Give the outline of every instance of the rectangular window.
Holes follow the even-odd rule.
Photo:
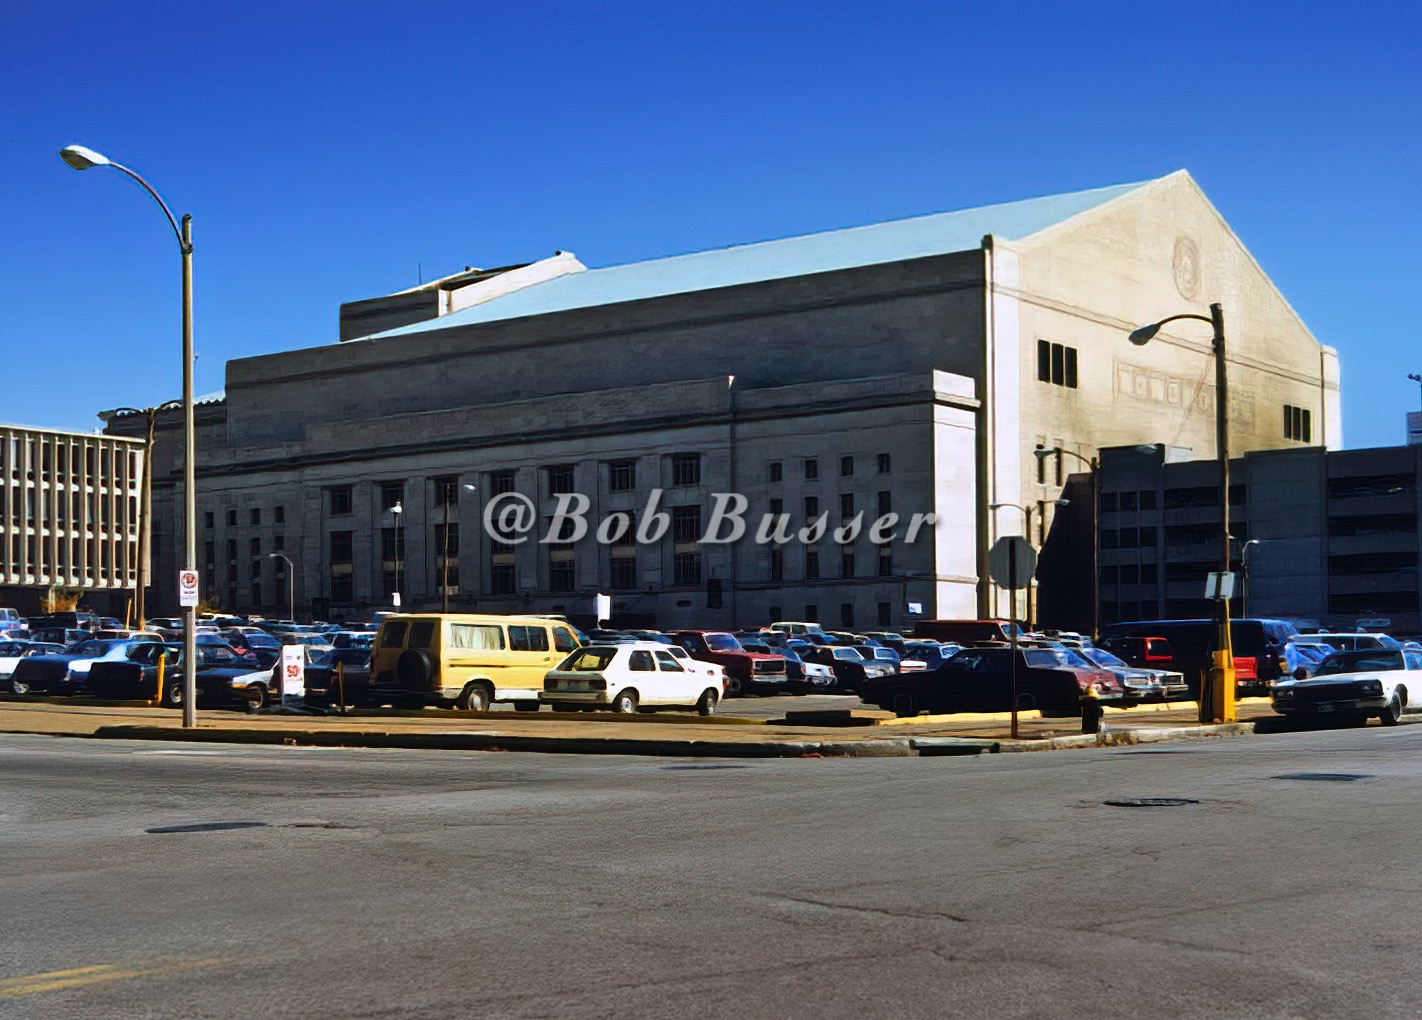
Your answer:
[[[509,648],[514,651],[546,651],[550,648],[546,630],[539,626],[529,626],[512,625],[508,626]]]
[[[804,511],[805,519],[807,524],[813,521],[819,514],[819,502],[817,497],[811,496],[804,497]]]
[[[878,516],[881,518],[892,513],[892,497],[890,491],[885,490],[877,493],[877,504]]]
[[[235,571],[237,563],[237,541],[234,539],[228,539],[226,545],[227,552],[228,566]]]
[[[1135,512],[1137,509],[1137,492],[1133,491],[1120,492],[1119,501],[1119,509],[1123,512]]]
[[[1144,584],[1157,584],[1158,572],[1157,564],[1150,563],[1140,565],[1140,581]]]
[[[891,625],[891,604],[888,602],[877,602],[877,617],[878,625],[882,627],[887,627]]]
[[[1157,508],[1157,493],[1153,490],[1143,490],[1139,492],[1139,507],[1141,511],[1154,510]]]
[[[381,551],[383,560],[391,560],[402,559],[405,554],[404,528],[386,527],[381,529]]]
[[[701,553],[677,553],[674,557],[674,584],[678,586],[693,586],[701,584],[702,576]]]
[[[237,523],[237,513],[236,509],[227,509],[226,519],[228,527],[236,527]]]
[[[284,524],[284,505],[276,505],[273,509],[273,519],[275,524]]]
[[[783,500],[779,498],[769,499],[769,512],[773,517],[777,517],[783,513]]]
[[[329,534],[330,562],[335,563],[350,563],[353,559],[353,531],[336,531]]]
[[[610,562],[611,576],[611,585],[614,590],[631,590],[636,588],[636,557],[613,557]]]
[[[769,463],[769,469],[768,474],[770,482],[778,482],[782,480],[783,474],[783,469],[782,462],[777,461]]]
[[[492,595],[510,595],[515,593],[515,567],[511,564],[495,564],[490,567],[490,589]]]
[[[609,466],[609,483],[610,491],[617,492],[636,490],[636,462],[632,460],[614,461]]]
[[[352,513],[353,507],[352,486],[336,486],[328,489],[329,499],[329,513],[333,516],[346,515]]]
[[[209,570],[215,565],[216,557],[215,547],[216,543],[212,541],[208,541],[204,543],[204,562]]]
[[[841,626],[852,629],[855,625],[854,618],[855,616],[853,603],[842,603],[840,607],[840,618]]]
[[[701,471],[700,454],[691,454],[676,454],[672,456],[672,466],[673,484],[677,486],[685,486],[701,484]]]
[[[261,526],[261,508],[251,508],[249,511],[249,520],[251,526]]]
[[[841,577],[846,578],[853,578],[855,575],[855,551],[853,546],[842,546],[841,557]]]
[[[1311,410],[1289,405],[1284,406],[1284,434],[1286,439],[1307,444],[1312,442],[1311,427]]]
[[[879,453],[877,459],[877,472],[880,474],[886,474],[891,473],[891,455],[888,453]]]
[[[489,473],[489,488],[491,497],[514,492],[515,488],[515,472],[511,470],[502,470]]]
[[[892,552],[890,547],[886,545],[880,547],[878,562],[878,576],[892,576],[893,572]]]
[[[204,513],[204,520],[205,528],[209,530],[213,529],[215,525],[215,515],[211,510]]]
[[[803,477],[808,480],[818,478],[818,462],[816,458],[804,459],[803,466]]]
[[[253,559],[250,563],[250,567],[249,576],[254,580],[259,579],[262,575],[262,569],[263,559]]]
[[[1118,547],[1118,532],[1114,529],[1102,529],[1099,534],[1099,544],[1101,549],[1113,549]]]
[[[701,535],[701,507],[697,505],[672,507],[672,533],[673,541],[678,543],[689,542],[697,542]]]
[[[782,548],[778,546],[773,546],[770,551],[770,581],[780,581],[784,579],[784,553]]]
[[[434,550],[437,557],[444,558],[456,558],[459,554],[459,523],[451,522],[447,527],[442,523],[434,525]]]
[[[1078,388],[1078,353],[1076,348],[1043,340],[1038,340],[1038,377],[1039,381],[1068,388]]]
[[[1123,585],[1132,585],[1139,582],[1139,566],[1134,564],[1125,564],[1120,566],[1119,573],[1119,583]]]
[[[562,493],[572,493],[574,489],[574,465],[566,464],[553,466],[546,469],[548,489],[548,494],[552,496]]]
[[[496,625],[485,625],[450,623],[450,648],[469,650],[502,650],[505,646],[502,628]]]
[[[804,615],[804,620],[811,623],[818,622],[818,609],[816,604],[806,604]]]
[[[439,476],[432,479],[434,498],[434,506],[442,508],[452,508],[458,505],[459,487],[458,476]]]
[[[551,591],[563,593],[575,591],[575,563],[571,560],[551,560],[549,566],[549,583]]]
[[[403,505],[404,482],[387,482],[380,485],[380,507],[382,511],[388,511],[399,505]]]
[[[854,462],[852,456],[843,456],[840,462],[840,476],[847,477],[854,475]]]
[[[1157,528],[1154,526],[1144,526],[1139,529],[1139,546],[1142,548],[1154,548],[1157,544]]]
[[[259,557],[261,554],[261,538],[252,538],[249,542],[249,552],[252,557]]]
[[[840,494],[840,511],[842,520],[849,520],[854,516],[855,510],[855,502],[853,493]]]
[[[805,580],[815,580],[819,578],[820,574],[818,550],[812,547],[806,547],[805,556]]]

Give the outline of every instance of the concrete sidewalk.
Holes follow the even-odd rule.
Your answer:
[[[836,714],[834,724],[800,725],[723,716],[706,719],[683,713],[621,717],[616,715],[493,712],[477,715],[439,710],[395,713],[360,712],[326,716],[269,711],[255,715],[215,710],[200,711],[198,728],[183,730],[180,713],[154,707],[60,699],[0,699],[0,732],[134,739],[369,747],[737,757],[866,757],[995,753],[1236,736],[1251,733],[1255,719],[1276,718],[1263,698],[1241,702],[1238,724],[1202,727],[1194,721],[1195,705],[1146,707],[1108,711],[1103,734],[1081,735],[1076,719],[1043,719],[1035,712],[1020,714],[1019,740],[1011,740],[1008,714],[961,714],[901,719],[873,710]]]

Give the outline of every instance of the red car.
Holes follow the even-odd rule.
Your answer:
[[[780,655],[748,652],[732,634],[724,632],[684,630],[669,632],[668,636],[694,659],[721,665],[726,673],[728,695],[747,695],[757,693],[770,693],[785,689],[788,684],[786,659]]]

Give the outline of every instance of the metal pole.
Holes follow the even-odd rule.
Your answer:
[[[294,609],[295,603],[295,576],[294,565],[290,558],[284,556],[288,570],[289,606],[289,618],[296,623],[296,618]]]
[[[1019,674],[1018,670],[1017,607],[1017,569],[1016,544],[1011,542],[1008,546],[1010,590],[1010,615],[1011,619],[1009,628],[1012,684],[1010,737],[1014,740],[1019,738],[1019,717],[1018,694]]]
[[[1029,577],[1026,589],[1026,614],[1027,630],[1035,631],[1033,584],[1035,577],[1035,568],[1032,577]],[[1032,507],[1029,503],[1024,508],[1026,540],[1032,545]]]
[[[1091,517],[1093,537],[1092,554],[1092,639],[1098,639],[1100,635],[1100,530],[1099,526],[1100,500],[1100,487],[1099,460],[1094,455],[1089,462],[1092,484],[1092,513]]]
[[[193,393],[192,255],[191,215],[185,214],[182,219],[180,248],[182,253],[182,397],[185,435],[184,482],[185,570],[196,571],[196,517],[195,468],[196,446]],[[195,642],[196,606],[184,607],[184,639],[183,644],[184,666],[183,728],[196,728],[196,651]]]
[[[144,629],[146,617],[146,589],[150,580],[149,559],[149,535],[151,506],[152,459],[157,408],[149,408],[144,412],[146,419],[146,435],[144,461],[141,479],[140,520],[138,540],[138,581],[135,593],[136,629]]]
[[[1228,387],[1224,317],[1221,303],[1210,305],[1216,373],[1216,427],[1218,470],[1221,499],[1221,571],[1229,574],[1231,565],[1229,436],[1228,429]],[[1235,721],[1235,690],[1236,676],[1233,659],[1229,604],[1228,599],[1220,598],[1219,603],[1219,635],[1214,667],[1211,672],[1212,689],[1208,701],[1202,698],[1200,705],[1201,722],[1227,723]]]

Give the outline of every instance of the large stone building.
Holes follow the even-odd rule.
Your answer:
[[[1362,626],[1408,636],[1422,633],[1418,532],[1422,519],[1422,446],[1405,446],[1337,451],[1299,445],[1292,449],[1255,452],[1232,461],[1230,509],[1237,591],[1231,609],[1236,616],[1286,618],[1342,631]],[[1215,605],[1204,598],[1206,574],[1220,569],[1220,497],[1216,461],[1194,459],[1190,451],[1163,447],[1103,450],[1099,483],[1100,572],[1099,585],[1103,621],[1212,616]],[[1085,602],[1089,595],[1080,584],[1074,590],[1045,592],[1050,609]],[[1078,521],[1075,503],[1065,516]],[[1088,543],[1068,540],[1077,550]]]
[[[1021,532],[1023,515],[1002,504],[1045,505],[1065,481],[1031,454],[1038,444],[1090,457],[1101,447],[1157,441],[1211,450],[1213,391],[1208,329],[1179,324],[1142,349],[1125,342],[1133,325],[1222,301],[1229,319],[1234,441],[1240,451],[1291,445],[1280,418],[1307,415],[1312,445],[1340,444],[1337,356],[1317,342],[1185,172],[1156,180],[590,270],[565,253],[529,265],[467,272],[393,295],[343,306],[339,342],[229,362],[224,396],[199,408],[199,545],[208,594],[232,610],[277,610],[286,602],[281,553],[297,565],[296,602],[324,616],[402,602],[456,608],[589,613],[594,592],[611,592],[622,618],[718,626],[810,617],[835,625],[904,625],[909,602],[929,616],[960,617],[999,611],[984,569],[986,548],[998,535]],[[495,497],[523,493],[546,522],[561,490],[585,494],[593,524],[613,511],[645,508],[654,488],[673,521],[662,540],[503,545],[483,534],[479,521]],[[698,545],[718,491],[745,494],[751,518],[778,511],[794,518],[901,515],[894,542],[829,535],[817,543]],[[175,419],[161,422],[155,514],[177,529]],[[911,544],[903,526],[914,513],[936,515]],[[138,422],[110,414],[110,431],[130,432]]]

